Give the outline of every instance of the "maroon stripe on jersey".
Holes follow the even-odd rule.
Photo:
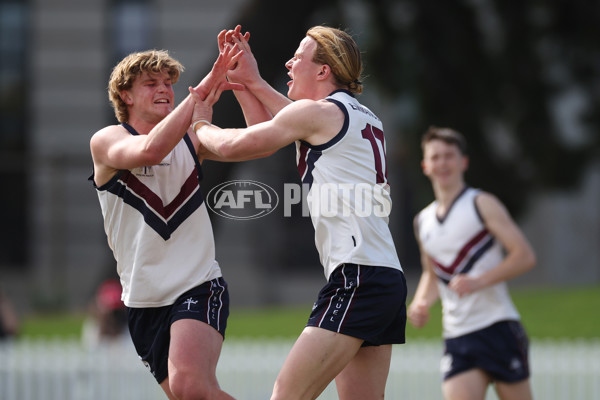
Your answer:
[[[309,147],[302,143],[301,142],[300,147],[298,161],[297,166],[299,174],[301,179],[303,178],[306,171],[307,165],[306,159],[309,148]]]
[[[153,192],[145,185],[133,174],[129,171],[126,171],[120,179],[129,190],[136,195],[144,200],[152,210],[153,210],[159,215],[165,218],[163,210],[163,204],[161,198]]]
[[[432,260],[437,267],[442,271],[448,274],[453,274],[459,265],[461,265],[472,249],[482,242],[488,234],[488,230],[484,229],[478,233],[468,242],[463,247],[459,252],[457,256],[451,265],[445,266],[438,261],[432,258]]]
[[[198,175],[196,170],[194,169],[188,177],[182,186],[178,194],[165,208],[165,214],[167,218],[170,218],[176,211],[199,187],[198,182]]]
[[[194,169],[181,187],[180,191],[171,203],[165,206],[159,196],[151,190],[129,171],[125,172],[121,179],[128,189],[136,195],[144,200],[153,211],[167,221],[181,206],[199,187],[198,180],[197,171]]]

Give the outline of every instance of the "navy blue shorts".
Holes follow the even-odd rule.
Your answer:
[[[217,278],[187,291],[178,298],[173,305],[153,308],[127,308],[129,328],[136,351],[142,361],[160,384],[168,375],[168,360],[170,340],[170,327],[176,321],[182,319],[191,319],[205,322],[217,330],[224,338],[229,311],[229,295],[227,284],[223,278]]]
[[[317,301],[314,305],[307,326],[318,327],[364,340],[363,346],[374,346],[388,344],[405,343],[406,312],[406,304],[407,290],[405,277],[402,271],[393,268],[358,265],[354,264],[343,264],[333,271],[327,284],[320,292]]]
[[[530,376],[528,358],[529,341],[523,326],[519,321],[501,321],[483,329],[455,338],[445,339],[445,349],[441,364],[441,370],[444,381],[458,374],[474,368],[478,368],[486,372],[493,380],[510,383],[518,382],[526,379]]]

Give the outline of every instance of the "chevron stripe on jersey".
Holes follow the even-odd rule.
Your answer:
[[[155,193],[129,170],[121,171],[102,188],[119,197],[127,204],[134,208],[142,214],[145,222],[165,240],[169,239],[174,231],[191,215],[201,206],[204,200],[200,187],[200,180],[202,176],[201,167],[190,138],[187,134],[182,138],[194,161],[195,166],[182,184],[176,197],[166,205],[159,195]],[[135,136],[140,135],[134,128],[126,123],[121,125]]]
[[[129,170],[121,170],[106,183],[96,189],[102,211],[107,240],[117,262],[117,268],[123,288],[122,299],[128,307],[160,307],[172,304],[184,292],[221,276],[221,272],[215,257],[212,227],[200,186],[201,167],[190,138],[187,134],[158,164],[133,168]],[[130,125],[122,124],[133,136],[138,134]]]
[[[142,214],[145,222],[165,240],[169,239],[178,226],[198,208],[204,201],[198,180],[198,173],[195,169],[185,181],[178,195],[168,204],[164,205],[159,196],[142,183],[136,176],[129,171],[122,171],[114,183],[107,190],[118,197],[122,198],[124,202],[134,208]]]
[[[468,242],[465,245],[459,252],[452,264],[446,266],[432,257],[431,258],[432,262],[433,262],[436,274],[440,280],[447,284],[454,275],[459,274],[464,274],[470,271],[473,266],[485,253],[489,249],[494,245],[494,237],[485,229],[483,229]]]
[[[452,277],[462,274],[472,277],[477,277],[498,266],[504,258],[503,246],[488,230],[477,208],[476,199],[480,192],[478,189],[468,188],[459,193],[443,217],[438,216],[438,201],[432,202],[416,216],[416,231],[423,250],[432,262],[433,270],[437,277],[436,283],[443,306],[443,338],[457,337],[481,329],[499,321],[519,319],[519,316],[509,296],[506,282],[502,282],[486,287],[460,297],[448,284]]]

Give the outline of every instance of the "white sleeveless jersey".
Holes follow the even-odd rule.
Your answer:
[[[388,225],[391,201],[387,179],[387,167],[382,123],[370,110],[360,104],[349,91],[337,90],[325,99],[337,105],[345,115],[344,125],[338,134],[327,143],[315,146],[303,141],[296,142],[298,168],[303,184],[309,187],[307,200],[315,232],[315,242],[327,280],[336,267],[344,263],[389,267],[402,270]]]
[[[97,188],[109,245],[117,262],[117,268],[123,288],[122,298],[126,306],[140,308],[170,305],[184,292],[205,282],[221,276],[220,268],[215,259],[214,241],[212,228],[200,188],[201,168],[188,135],[157,165],[120,171],[106,184]],[[133,134],[138,134],[130,126],[123,124]]]
[[[436,216],[437,205],[435,201],[422,210],[417,216],[417,233],[424,250],[432,262],[435,273],[438,278],[438,287],[443,307],[443,337],[450,338],[460,336],[486,327],[503,320],[519,320],[519,315],[511,300],[506,283],[502,282],[460,298],[457,293],[448,288],[448,283],[456,274],[467,274],[471,276],[478,276],[498,265],[504,257],[502,246],[487,230],[476,207],[475,200],[480,191],[472,188],[466,188],[455,200],[443,219]]]

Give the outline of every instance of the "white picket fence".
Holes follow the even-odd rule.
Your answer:
[[[110,346],[94,349],[85,349],[78,340],[20,341],[0,343],[0,400],[145,400],[166,398],[150,374],[138,359],[131,346]],[[600,339],[594,340],[564,341],[533,340],[530,353],[534,396],[537,400],[570,399],[585,400],[600,399]],[[292,344],[290,340],[227,340],[224,345],[218,368],[218,377],[222,388],[240,400],[264,400],[269,398],[274,380]],[[419,400],[441,399],[439,365],[442,346],[440,340],[412,342],[394,347],[385,399]],[[319,398],[321,400],[338,399],[333,383]],[[490,388],[487,399],[496,399],[495,393]]]

